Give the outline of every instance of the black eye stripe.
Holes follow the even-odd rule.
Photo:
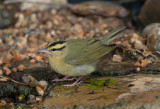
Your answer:
[[[59,51],[63,50],[66,46],[64,46],[60,48],[53,48],[52,51]]]
[[[58,42],[54,42],[50,44],[45,48],[48,48],[54,46],[58,44],[62,44],[66,42],[67,41],[56,41]]]

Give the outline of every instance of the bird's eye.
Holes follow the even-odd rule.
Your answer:
[[[53,47],[52,51],[56,51],[55,47],[54,49]]]

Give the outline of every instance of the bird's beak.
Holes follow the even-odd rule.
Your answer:
[[[41,49],[37,51],[39,52],[44,53],[49,53],[49,51],[44,48],[45,49]]]

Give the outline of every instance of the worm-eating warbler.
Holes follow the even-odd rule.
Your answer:
[[[52,42],[47,45],[45,49],[42,49],[38,51],[41,52],[46,52],[49,58],[49,63],[53,70],[60,74],[67,76],[62,79],[57,79],[54,81],[62,81],[67,80],[71,80],[73,79],[68,79],[69,76],[80,76],[80,78],[72,84],[66,85],[63,86],[73,86],[80,83],[81,82],[79,82],[82,77],[82,76],[87,75],[91,73],[96,70],[96,66],[100,58],[108,53],[116,47],[110,46],[109,47],[110,42],[119,37],[122,36],[123,32],[123,31],[125,27],[120,27],[101,38],[97,39],[75,39],[64,41],[60,41]]]

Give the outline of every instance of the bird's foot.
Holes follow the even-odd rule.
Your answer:
[[[56,79],[52,81],[58,82],[67,81],[71,81],[75,79],[73,78],[68,78],[66,75],[65,77],[61,79]]]
[[[73,84],[66,84],[66,85],[62,85],[66,87],[72,87],[78,84],[81,84],[83,81],[80,81],[83,76],[81,76]],[[80,81],[80,82],[79,81]]]
[[[66,87],[72,87],[79,84],[83,83],[83,81],[79,81],[81,82],[76,83],[78,82],[74,82],[73,84],[68,84],[62,86]]]

